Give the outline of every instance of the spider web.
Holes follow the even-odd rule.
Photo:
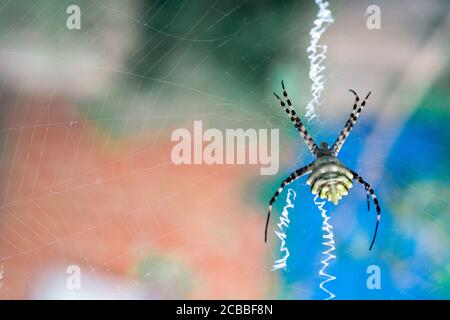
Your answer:
[[[290,254],[289,270],[275,275],[268,270],[279,252],[263,244],[264,216],[268,199],[285,174],[311,161],[305,147],[271,95],[283,79],[298,110],[309,98],[308,60],[305,51],[316,7],[313,3],[267,3],[204,1],[166,2],[80,1],[82,30],[66,29],[66,9],[70,2],[39,1],[30,4],[25,1],[4,1],[0,6],[1,155],[0,232],[1,298],[322,298],[316,271],[320,268],[321,240],[321,219],[303,180],[293,187],[297,195],[288,235]],[[345,3],[336,8],[336,22],[324,37],[329,47],[329,78],[319,110],[320,123],[311,124],[312,135],[332,142],[347,117],[353,99],[344,91],[351,87],[361,94],[370,89],[375,93],[342,151],[339,159],[366,178],[378,192],[384,214],[375,253],[366,252],[376,215],[366,210],[364,188],[356,186],[339,207],[327,208],[336,238],[338,258],[331,271],[338,277],[331,290],[343,298],[448,298],[448,218],[443,214],[448,211],[448,131],[442,121],[449,115],[444,106],[449,99],[442,87],[448,77],[445,34],[448,12],[439,0],[413,6],[382,2],[383,26],[380,31],[368,31],[364,14],[367,4]],[[193,120],[202,120],[206,128],[280,128],[280,173],[273,177],[261,176],[257,166],[174,166],[170,160],[170,134],[176,127],[192,128]],[[371,263],[381,266],[383,290],[368,290],[366,269]],[[78,265],[81,271],[81,290],[67,288],[67,266]],[[413,34],[408,27],[419,16],[422,20]],[[430,172],[430,160],[437,164]],[[406,94],[413,87],[415,95]]]

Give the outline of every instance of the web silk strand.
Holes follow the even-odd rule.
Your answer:
[[[335,243],[334,238],[333,229],[332,225],[328,222],[330,218],[327,214],[327,211],[323,208],[326,202],[327,201],[318,201],[318,195],[315,195],[314,202],[318,209],[320,210],[322,219],[322,229],[323,233],[322,238],[323,239],[322,244],[325,247],[322,253],[323,258],[321,261],[322,267],[319,271],[319,276],[326,278],[320,284],[320,288],[329,296],[324,300],[329,300],[335,298],[335,294],[325,287],[325,284],[332,281],[336,279],[336,277],[328,274],[326,270],[329,265],[331,260],[335,260],[336,256],[332,253],[335,251]]]
[[[307,49],[308,57],[310,61],[310,67],[309,76],[312,82],[310,91],[311,91],[312,98],[306,106],[306,116],[309,122],[317,117],[316,108],[321,102],[320,98],[325,85],[325,77],[323,73],[325,67],[323,64],[326,59],[327,46],[319,43],[321,36],[334,21],[331,10],[328,9],[329,5],[328,1],[318,0],[314,0],[319,9],[312,28],[309,33],[310,37],[310,43]],[[317,194],[313,201],[321,213],[322,221],[322,229],[323,233],[322,238],[322,245],[325,247],[322,253],[323,258],[321,261],[322,266],[319,271],[319,275],[325,278],[320,284],[320,288],[328,295],[326,301],[335,298],[335,294],[325,287],[327,283],[336,279],[336,277],[329,274],[326,271],[331,261],[337,258],[333,253],[335,250],[335,244],[333,232],[333,228],[329,222],[329,217],[326,210],[324,209],[325,201],[319,201]]]
[[[289,251],[286,242],[287,235],[286,234],[286,230],[288,227],[290,222],[288,209],[293,209],[294,207],[293,200],[295,200],[296,194],[292,189],[288,189],[288,193],[286,199],[286,204],[281,214],[278,225],[277,223],[278,229],[274,232],[281,241],[280,250],[281,254],[282,252],[282,257],[275,261],[272,270],[285,269],[287,268],[287,262],[289,255]]]
[[[310,91],[311,91],[312,98],[308,103],[306,107],[306,116],[309,121],[317,117],[316,108],[320,103],[321,94],[324,88],[325,78],[322,72],[326,69],[325,68],[322,63],[326,60],[327,46],[319,43],[319,41],[322,35],[326,30],[334,21],[331,11],[328,8],[329,4],[327,1],[319,0],[314,0],[319,9],[313,26],[309,33],[310,37],[310,43],[307,49],[308,57],[310,61],[310,67],[309,76],[312,82]]]

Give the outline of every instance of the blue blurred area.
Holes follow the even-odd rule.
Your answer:
[[[340,299],[447,299],[450,286],[448,271],[450,266],[449,210],[448,194],[450,187],[448,177],[450,172],[449,157],[450,153],[449,142],[450,130],[448,113],[427,112],[420,109],[408,121],[395,141],[386,161],[383,174],[374,186],[382,207],[382,219],[376,243],[372,251],[367,251],[374,230],[376,214],[372,204],[371,211],[367,211],[365,191],[361,185],[355,185],[348,196],[336,207],[330,203],[325,204],[334,227],[337,259],[332,261],[327,270],[329,274],[336,276],[335,280],[324,285]],[[318,275],[323,257],[321,253],[326,248],[322,244],[322,219],[307,185],[303,178],[292,187],[297,193],[294,210],[290,212],[291,223],[289,228],[287,245],[291,253],[287,270],[281,273],[284,288],[302,287],[302,290],[282,290],[281,297],[296,299],[323,299],[329,296],[318,287],[324,279]],[[361,144],[349,138],[339,159],[352,168],[361,151]],[[445,237],[437,239],[446,250],[427,248],[420,239],[420,230],[425,227],[429,231],[442,233]],[[367,268],[371,265],[378,265],[381,271],[381,289],[369,290],[366,283],[368,277]],[[367,120],[358,124],[360,128],[353,131],[353,136],[364,134],[370,126]],[[364,164],[359,165],[364,173]],[[365,179],[371,183],[370,175]]]

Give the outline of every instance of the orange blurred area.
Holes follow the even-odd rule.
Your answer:
[[[244,203],[240,193],[245,181],[257,168],[246,166],[176,166],[170,162],[171,143],[168,134],[153,138],[151,130],[130,138],[116,139],[101,128],[96,121],[88,120],[78,113],[68,102],[56,97],[21,97],[6,106],[8,111],[2,125],[5,136],[5,154],[1,169],[0,247],[4,272],[3,287],[0,291],[0,299],[41,298],[33,293],[46,287],[44,273],[55,268],[64,274],[67,265],[80,265],[83,275],[120,279],[149,297],[164,298],[264,298],[274,280],[266,267],[269,249],[262,242],[264,217]],[[184,270],[179,278],[164,275],[164,268],[156,268],[157,272],[140,274],[138,270],[155,256],[168,259]],[[190,283],[182,290],[169,281]],[[172,285],[174,292],[166,291]]]

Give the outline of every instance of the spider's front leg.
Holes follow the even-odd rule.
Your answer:
[[[370,211],[369,195],[371,196],[375,205],[377,213],[377,220],[375,229],[373,239],[369,248],[369,250],[371,250],[373,246],[376,239],[378,229],[381,216],[381,210],[378,199],[377,198],[374,189],[360,176],[355,172],[351,170],[350,171],[353,175],[355,180],[356,180],[363,185],[367,193],[368,207]]]
[[[273,205],[277,198],[281,193],[285,187],[294,181],[306,174],[312,171],[313,167],[314,167],[314,163],[311,163],[311,164],[296,170],[289,175],[281,184],[271,199],[269,203],[269,207],[267,219],[265,229],[265,242],[267,242],[267,234],[270,217]]]
[[[350,89],[349,91],[355,95],[355,100],[352,111],[349,118],[346,123],[343,129],[334,143],[331,148],[333,155],[337,156],[339,152],[357,121],[360,114],[366,103],[366,99],[367,100],[372,92],[369,92],[363,101],[362,100],[360,107],[358,103],[360,101],[359,97],[355,91]]]
[[[318,149],[317,145],[298,116],[293,108],[291,101],[284,86],[284,81],[281,82],[283,91],[283,99],[275,93],[273,93],[275,97],[279,100],[281,105],[290,118],[291,122],[292,122],[302,138],[303,138],[308,148],[313,155],[315,155]]]

